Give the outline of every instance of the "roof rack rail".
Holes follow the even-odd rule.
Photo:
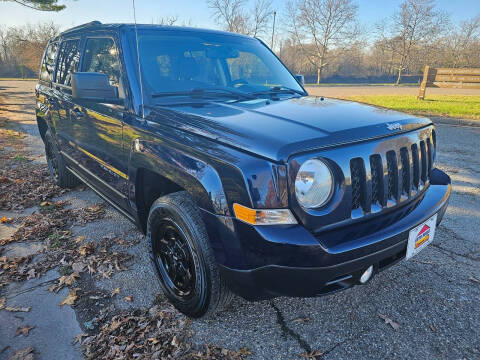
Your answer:
[[[63,34],[67,33],[81,29],[89,27],[97,26],[103,24],[99,21],[95,20],[84,24],[82,24],[66,30],[63,32],[61,33]]]

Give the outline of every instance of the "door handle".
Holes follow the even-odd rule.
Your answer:
[[[71,115],[73,115],[75,117],[80,118],[84,116],[84,113],[79,109],[81,108],[76,107],[71,110]]]

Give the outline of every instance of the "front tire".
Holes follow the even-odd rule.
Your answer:
[[[147,224],[147,238],[150,250],[150,255],[164,293],[169,300],[179,311],[192,318],[207,316],[222,308],[226,307],[231,300],[232,294],[218,271],[205,227],[200,212],[187,192],[183,191],[164,196],[156,200],[151,207]]]

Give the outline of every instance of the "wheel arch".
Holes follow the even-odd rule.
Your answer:
[[[197,206],[215,214],[229,215],[230,211],[228,207],[221,179],[214,167],[204,161],[197,158],[192,155],[156,142],[136,140],[132,146],[129,164],[130,194],[129,199],[132,207],[136,209],[141,229],[145,231],[149,211],[152,204],[159,197],[178,191],[187,191]]]

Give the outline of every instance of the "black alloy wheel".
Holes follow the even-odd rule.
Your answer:
[[[195,318],[212,315],[217,310],[224,308],[229,304],[233,296],[227,286],[218,269],[200,210],[186,191],[182,191],[159,197],[151,206],[147,222],[147,239],[152,262],[165,296],[179,311],[190,317]]]
[[[155,236],[152,240],[153,253],[157,270],[161,275],[172,292],[178,296],[186,299],[190,298],[193,294],[195,286],[195,266],[193,250],[187,240],[183,231],[175,221],[171,219],[164,219],[158,226]]]

